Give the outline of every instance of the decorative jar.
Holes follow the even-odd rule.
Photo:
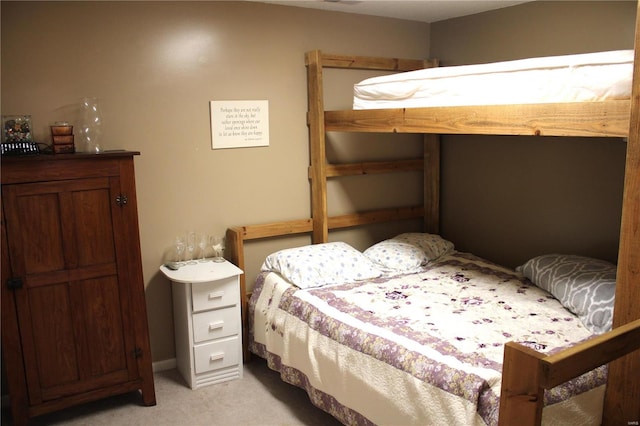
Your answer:
[[[87,97],[82,99],[80,121],[80,140],[78,146],[83,152],[98,153],[102,152],[102,116],[100,106],[97,98]]]

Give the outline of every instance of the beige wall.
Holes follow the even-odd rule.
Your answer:
[[[2,2],[2,114],[32,113],[37,139],[48,142],[48,127],[54,120],[76,121],[79,98],[89,95],[101,98],[105,124],[105,148],[139,150],[136,167],[143,264],[154,362],[174,357],[170,285],[157,268],[170,255],[173,236],[188,229],[222,234],[227,226],[309,217],[309,200],[304,51],[318,48],[337,53],[407,57],[440,57],[445,65],[491,61],[523,57],[632,47],[635,2],[539,2],[431,24],[244,2]],[[619,141],[481,137],[445,138],[443,149],[443,233],[461,248],[513,266],[530,255],[549,250],[580,252],[614,258],[619,224],[624,145]],[[270,100],[270,147],[210,150],[209,100]],[[372,181],[353,178],[331,183],[330,210],[337,214],[355,207],[373,208],[394,203],[413,204],[421,200],[420,176],[411,173],[400,177],[375,176]],[[358,137],[348,145],[338,144],[344,136],[330,135],[329,158],[354,158],[364,147],[367,159],[420,154],[420,141],[411,135],[403,145],[385,143],[386,138]],[[420,226],[414,222],[375,227],[365,232],[338,232],[330,238],[347,240],[361,249],[377,239]],[[351,79],[327,73],[327,105],[332,108],[348,107]],[[249,283],[263,256],[276,245],[270,241],[250,247]]]
[[[593,256],[615,261],[617,254],[621,209],[625,151],[625,143],[619,139],[593,139],[486,137],[468,137],[443,137],[442,234],[454,241],[460,249],[470,251],[506,265],[515,266],[532,256],[547,252],[567,252]],[[441,59],[444,65],[488,62],[538,56],[580,53],[633,48],[636,3],[632,1],[615,2],[575,1],[560,1],[530,3],[481,14],[434,23],[431,28],[431,54]]]
[[[33,114],[36,140],[49,142],[48,126],[58,120],[77,121],[79,100],[84,96],[100,97],[105,127],[105,148],[137,150],[136,169],[143,262],[153,358],[158,362],[174,357],[171,297],[169,283],[157,270],[170,251],[175,234],[189,229],[220,234],[229,226],[309,217],[306,75],[304,52],[319,48],[329,52],[422,58],[428,56],[429,24],[244,2],[1,2],[2,21],[2,114]],[[209,100],[269,100],[270,146],[259,148],[211,150]],[[357,189],[363,185],[355,178],[334,187],[331,206],[346,211],[351,203],[348,193],[356,191],[360,198],[376,200],[377,194]],[[345,88],[343,96],[327,99],[335,107],[350,106],[349,87],[339,78],[330,84]],[[420,176],[409,177],[409,197],[420,203]],[[373,157],[387,157],[388,146],[367,154]],[[331,155],[352,155],[340,148],[332,144]],[[260,261],[255,260],[249,275],[253,277]],[[402,149],[419,152],[416,143]]]

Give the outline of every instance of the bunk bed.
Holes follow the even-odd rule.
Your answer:
[[[459,106],[333,111],[325,111],[323,97],[323,68],[370,69],[401,72],[436,66],[438,62],[336,55],[313,51],[306,55],[308,82],[311,206],[311,218],[229,228],[226,235],[229,259],[243,269],[245,261],[244,246],[248,241],[299,234],[311,234],[313,244],[327,243],[330,230],[401,219],[423,218],[425,234],[437,234],[439,230],[439,200],[440,134],[472,134],[607,137],[627,139],[627,149],[623,206],[615,294],[613,329],[553,354],[546,354],[516,342],[505,343],[499,404],[499,424],[541,425],[545,391],[609,362],[604,403],[603,424],[629,424],[640,420],[640,382],[628,378],[637,376],[640,369],[640,291],[640,106],[639,27],[637,22],[636,29],[632,92],[630,98],[588,102]],[[424,205],[393,208],[330,217],[327,212],[327,179],[335,177],[422,169],[424,176]],[[329,164],[326,160],[325,132],[424,133],[424,158],[345,164]],[[258,325],[248,324],[249,298],[243,276],[241,283],[245,360],[249,359],[249,329]]]

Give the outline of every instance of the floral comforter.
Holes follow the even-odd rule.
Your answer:
[[[250,303],[250,350],[268,360],[270,366],[280,372],[284,380],[306,389],[313,403],[347,424],[497,424],[504,343],[515,340],[548,355],[592,336],[578,319],[548,293],[534,286],[519,274],[468,254],[454,252],[417,274],[383,277],[370,281],[299,290],[274,273],[264,273],[258,278]],[[545,393],[545,418],[558,417],[558,422],[599,423],[606,369],[600,368]]]

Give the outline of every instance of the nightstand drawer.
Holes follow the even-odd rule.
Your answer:
[[[198,313],[193,315],[193,333],[194,342],[197,343],[209,340],[238,334],[239,330],[239,323],[238,312],[235,307],[228,307],[230,308],[218,309],[211,311]]]
[[[236,305],[239,300],[239,290],[238,279],[236,276],[209,282],[194,284],[192,287],[192,295],[193,311],[195,312],[223,307]]]
[[[195,370],[196,374],[240,364],[240,344],[238,335],[209,343],[194,346]]]

